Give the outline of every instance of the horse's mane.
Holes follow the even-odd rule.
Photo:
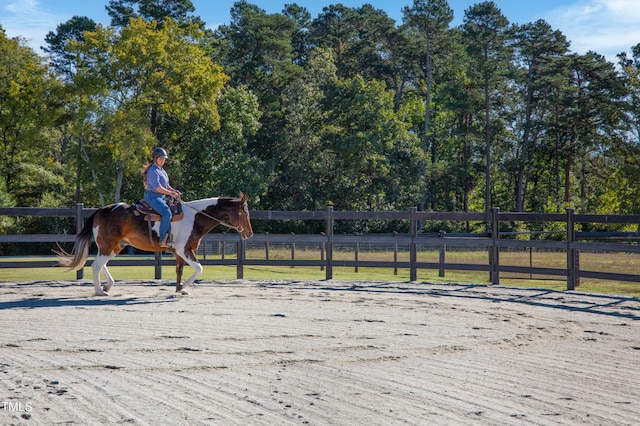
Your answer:
[[[242,202],[242,197],[235,197],[224,196],[220,197],[215,197],[203,199],[189,201],[184,203],[199,210],[203,210],[210,206],[214,205],[218,205],[236,202]]]

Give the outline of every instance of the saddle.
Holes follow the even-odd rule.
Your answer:
[[[134,214],[137,216],[143,216],[146,221],[152,222],[161,221],[161,215],[151,208],[149,204],[144,200],[140,200],[140,203],[134,205]],[[171,211],[172,215],[171,222],[182,220],[184,216],[184,214],[181,203],[175,200],[172,200],[167,203]]]

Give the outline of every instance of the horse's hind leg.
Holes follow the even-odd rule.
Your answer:
[[[101,285],[100,278],[100,272],[105,268],[107,263],[110,259],[110,257],[105,255],[98,254],[92,264],[92,271],[95,290],[95,295],[102,296],[109,296],[103,289]],[[107,281],[110,276],[107,271]]]
[[[114,283],[114,280],[109,271],[107,268],[106,264],[102,267],[102,271],[106,279],[106,283],[103,287],[104,292],[109,292],[112,287]]]

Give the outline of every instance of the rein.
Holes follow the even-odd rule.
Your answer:
[[[225,222],[206,213],[193,207],[182,200],[181,197],[177,197],[176,200],[190,208],[207,217],[230,229],[232,229],[238,232],[241,232],[245,229],[241,226],[237,227]]]

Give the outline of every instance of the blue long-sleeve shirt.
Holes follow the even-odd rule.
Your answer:
[[[153,164],[149,169],[146,176],[147,190],[149,191],[158,192],[155,190],[159,187],[166,189],[168,189],[169,183],[169,179],[168,175],[164,169],[157,166],[158,165]]]

